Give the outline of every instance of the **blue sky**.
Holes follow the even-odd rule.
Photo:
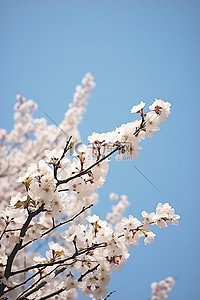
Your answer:
[[[86,1],[44,0],[32,1],[0,0],[0,69],[0,88],[1,110],[0,126],[9,130],[13,127],[13,108],[16,93],[20,92],[28,98],[34,99],[57,123],[61,121],[73,94],[75,86],[79,83],[84,74],[89,71],[95,75],[96,87],[89,102],[88,110],[80,129],[84,142],[91,131],[101,132],[111,130],[123,123],[133,120],[129,108],[143,100],[150,105],[156,97],[172,103],[172,113],[167,121],[161,125],[161,129],[152,139],[143,142],[143,148],[138,159],[118,163],[112,160],[106,183],[100,193],[100,201],[93,211],[104,217],[113,203],[107,198],[110,192],[126,194],[131,204],[127,212],[139,218],[141,210],[153,211],[158,202],[169,202],[181,216],[180,227],[170,227],[164,230],[154,228],[158,236],[152,245],[136,247],[131,252],[131,257],[121,272],[114,273],[109,290],[117,290],[110,299],[146,300],[150,294],[150,283],[164,278],[170,275],[178,277],[176,284],[168,299],[199,300],[199,280],[200,276],[199,255],[200,248],[198,235],[199,225],[198,221],[200,205],[197,189],[199,178],[199,125],[198,116],[199,112],[200,48],[199,34],[200,28],[200,1],[194,1]],[[159,188],[159,192],[137,171],[134,165],[138,168]],[[36,117],[45,117],[39,109]]]

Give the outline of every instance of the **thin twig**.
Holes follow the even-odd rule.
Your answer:
[[[45,296],[45,297],[40,298],[40,300],[45,300],[57,295],[61,293],[67,289],[64,288],[62,288],[50,294]]]
[[[7,226],[8,228],[9,223],[6,223],[5,226],[4,231],[3,229],[2,233],[0,237],[0,241],[1,240],[3,236],[6,231]]]
[[[30,294],[30,290],[34,288],[35,289],[34,287],[42,280],[48,276],[52,273],[58,268],[61,266],[56,266],[55,268],[48,273],[43,276],[44,277],[40,276],[40,278],[25,290],[20,294],[16,300],[20,299],[23,295],[23,298],[26,297],[32,293],[33,293],[32,290]],[[36,273],[42,274],[40,273],[47,267],[44,267],[41,269]],[[45,285],[44,283],[43,287]],[[47,281],[42,281],[45,282]]]
[[[89,171],[97,165],[99,164],[109,157],[117,151],[121,149],[119,148],[123,147],[119,145],[120,146],[118,146],[112,151],[103,157],[99,160],[97,161],[86,169],[77,174],[70,177],[66,179],[62,180],[58,180],[56,185],[59,186],[61,184],[67,183],[72,180],[87,174]]]
[[[44,204],[42,204],[37,210],[30,213],[29,214],[26,221],[22,227],[20,233],[20,238],[18,243],[16,243],[12,251],[8,257],[6,266],[4,274],[4,276],[7,280],[9,278],[11,274],[11,270],[14,259],[19,250],[23,249],[22,248],[22,244],[23,238],[25,235],[27,229],[32,219],[42,211],[44,211]],[[0,285],[0,296],[2,296],[5,288],[7,286],[3,283],[1,284]]]
[[[102,243],[96,244],[93,245],[85,249],[80,250],[78,253],[75,253],[70,257],[60,260],[52,262],[45,263],[41,264],[32,265],[32,266],[25,268],[27,269],[23,269],[13,272],[11,272],[10,276],[14,276],[14,275],[29,271],[38,268],[52,266],[57,264],[61,264],[66,262],[67,261],[75,259],[76,257],[86,253],[89,251],[94,250],[97,248],[107,247],[107,243],[103,242]]]
[[[43,269],[46,269],[44,268],[46,267],[42,268],[42,270],[40,270],[31,276],[23,282],[13,287],[9,288],[9,290],[4,293],[6,294],[7,292],[11,292],[10,291],[15,289],[23,285],[24,285],[29,281],[35,277],[40,274]]]
[[[116,290],[112,291],[103,299],[106,300],[112,295],[112,294],[116,292]]]
[[[61,160],[62,160],[67,152],[70,148],[69,143],[70,145],[70,141],[72,137],[73,136],[70,136],[63,151],[61,158],[55,163],[57,164],[53,164],[54,173],[54,177],[57,181],[58,180],[57,178],[57,174],[58,170],[60,167]]]
[[[94,271],[98,268],[100,264],[97,264],[96,266],[91,269],[89,269],[83,274],[78,278],[78,282],[81,282],[84,277],[88,274]]]
[[[59,227],[60,227],[69,223],[70,222],[74,221],[75,217],[76,218],[85,211],[93,206],[93,204],[91,204],[87,206],[82,208],[82,210],[76,214],[76,215],[69,219],[65,221],[61,222],[58,224],[54,226],[42,234],[41,237],[42,237],[48,234],[52,231]],[[34,240],[28,242],[21,246],[21,250],[22,249],[26,247],[32,243],[33,242],[37,240],[38,239],[34,239]]]

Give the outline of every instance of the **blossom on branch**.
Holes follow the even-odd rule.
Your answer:
[[[152,290],[152,294],[150,300],[162,300],[168,298],[168,294],[171,290],[175,283],[175,281],[173,277],[168,277],[164,280],[159,281],[161,282],[153,282],[151,285]]]
[[[130,247],[139,245],[139,241],[143,239],[145,245],[152,243],[156,236],[151,230],[151,226],[156,225],[161,228],[165,228],[168,224],[177,225],[180,217],[168,203],[158,204],[155,212],[148,213],[143,210],[141,221],[131,215],[127,218],[122,216],[129,204],[126,194],[119,196],[112,192],[110,198],[118,201],[112,208],[112,212],[107,215],[107,222],[95,214],[91,214],[91,207],[98,202],[98,189],[103,187],[109,168],[110,159],[114,155],[118,161],[124,158],[136,158],[141,147],[139,143],[147,137],[152,137],[153,133],[159,130],[159,126],[170,113],[170,103],[157,99],[150,107],[150,112],[144,112],[145,102],[132,107],[131,113],[140,113],[140,119],[125,123],[111,131],[104,133],[93,133],[88,137],[89,145],[81,144],[77,127],[84,112],[91,89],[95,86],[92,75],[88,72],[82,81],[82,85],[77,86],[75,94],[63,121],[58,128],[53,125],[48,126],[45,119],[33,119],[33,113],[38,106],[31,100],[27,101],[21,94],[17,95],[18,102],[15,106],[16,111],[15,116],[16,123],[11,133],[7,134],[5,130],[0,130],[1,140],[1,156],[3,160],[1,168],[1,178],[4,186],[1,193],[5,192],[3,204],[1,208],[0,233],[0,296],[11,299],[76,299],[78,290],[93,299],[99,300],[108,298],[112,293],[107,290],[112,273],[116,270],[120,270],[130,256],[129,251]],[[40,253],[31,251],[33,244],[47,243],[48,238],[48,249],[43,257]],[[10,204],[7,203],[10,196]]]

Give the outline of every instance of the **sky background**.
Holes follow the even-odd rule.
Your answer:
[[[100,202],[92,211],[104,218],[113,204],[108,197],[110,192],[127,195],[130,205],[126,215],[131,214],[139,218],[142,210],[154,211],[158,202],[169,202],[181,216],[179,227],[171,226],[166,229],[152,228],[157,235],[155,242],[145,247],[141,241],[140,246],[132,249],[131,256],[121,272],[114,272],[108,291],[117,290],[110,299],[117,300],[147,300],[151,293],[150,285],[152,281],[158,281],[168,276],[177,277],[177,283],[169,295],[169,299],[176,300],[200,299],[199,293],[200,275],[199,253],[200,249],[199,236],[199,217],[200,203],[197,188],[199,180],[199,126],[200,38],[200,1],[103,1],[59,1],[0,0],[0,97],[1,105],[0,126],[10,131],[13,125],[13,108],[15,101],[15,95],[19,92],[28,98],[34,99],[42,109],[59,124],[74,94],[74,89],[86,72],[93,72],[96,82],[83,123],[79,126],[83,142],[92,131],[102,132],[111,130],[123,123],[131,121],[134,117],[130,113],[131,107],[142,100],[150,105],[156,97],[172,103],[172,113],[165,123],[161,124],[161,130],[155,134],[152,140],[144,140],[139,158],[131,161],[126,160],[119,163],[112,159],[106,182],[100,193]],[[134,166],[140,169],[158,188],[160,193],[140,174]],[[41,110],[37,110],[36,117],[45,117]]]

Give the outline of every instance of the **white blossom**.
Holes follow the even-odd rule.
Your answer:
[[[162,101],[164,100],[159,99],[155,99],[154,103],[150,106],[149,105],[149,109],[152,111],[156,111],[155,112],[159,118],[159,123],[161,123],[161,122],[166,120],[166,116],[167,118],[171,112],[170,111],[171,103],[167,102]]]
[[[152,137],[153,133],[159,130],[159,126],[170,113],[170,103],[157,99],[150,107],[150,112],[142,113],[146,103],[142,102],[131,109],[131,113],[139,113],[141,119],[125,123],[111,131],[102,133],[93,133],[88,137],[89,145],[81,144],[78,126],[86,110],[88,98],[92,89],[95,85],[92,74],[87,73],[75,90],[73,98],[63,120],[58,128],[53,125],[47,125],[47,120],[43,118],[33,119],[33,113],[38,108],[35,102],[18,94],[14,117],[15,121],[13,130],[9,133],[5,130],[0,130],[2,163],[0,167],[2,184],[1,196],[3,200],[0,205],[0,278],[5,298],[14,299],[21,297],[38,300],[48,295],[60,300],[64,299],[73,300],[77,297],[77,290],[93,299],[99,300],[106,297],[108,293],[107,288],[113,272],[122,268],[130,256],[129,248],[139,245],[140,238],[144,239],[144,245],[154,242],[155,234],[149,229],[153,225],[166,228],[168,223],[176,226],[180,217],[168,203],[158,204],[155,212],[149,213],[142,211],[142,221],[131,215],[127,218],[123,216],[129,204],[126,195],[109,194],[111,199],[116,201],[107,215],[108,222],[91,212],[91,206],[98,202],[98,189],[103,187],[109,168],[111,154],[114,154],[117,160],[136,158],[141,147],[139,143],[147,137]],[[174,283],[173,278],[168,277],[165,281],[152,284],[152,299],[164,299]],[[39,248],[48,241],[48,248],[42,257],[42,251],[31,251],[35,241]],[[33,285],[33,290],[29,292],[30,285]],[[35,288],[39,282],[40,288]]]
[[[136,113],[142,110],[146,104],[146,102],[145,104],[142,100],[140,103],[140,104],[137,105],[132,107],[131,112],[132,113]]]
[[[168,277],[164,280],[159,281],[161,282],[153,282],[151,285],[152,290],[152,294],[150,300],[160,300],[168,298],[168,294],[171,290],[175,283],[175,279],[174,281],[173,277]]]

